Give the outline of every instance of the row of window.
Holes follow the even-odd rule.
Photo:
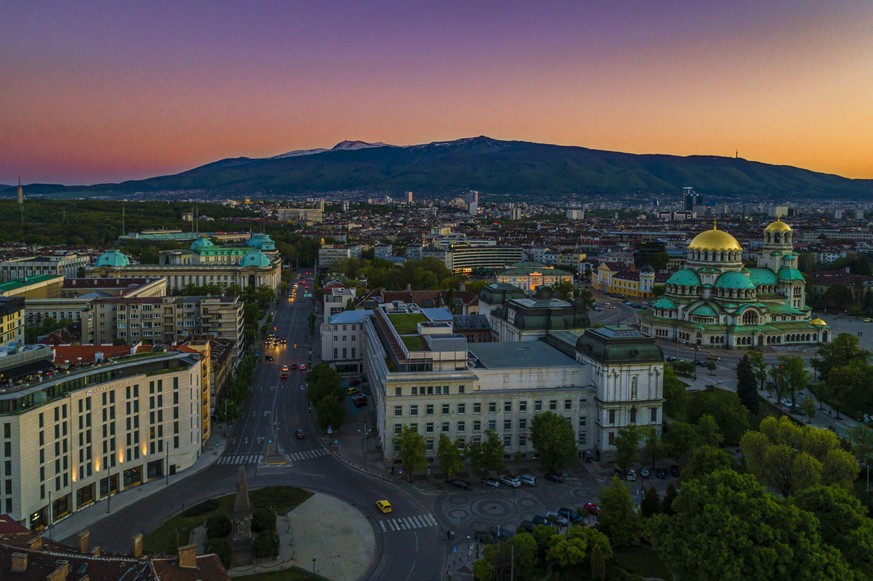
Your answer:
[[[504,400],[501,407],[505,413],[512,413],[514,400]],[[533,412],[543,412],[544,401],[539,399],[533,401]],[[425,404],[424,409],[424,415],[434,415],[437,404]],[[420,408],[419,404],[410,404],[408,412],[410,416],[418,416]],[[487,402],[487,413],[498,413],[498,402]],[[529,412],[527,400],[518,400],[518,412]],[[547,402],[549,411],[557,411],[559,407],[559,400],[553,399]],[[467,403],[457,403],[455,413],[461,415],[467,412]],[[475,414],[482,414],[482,402],[473,402],[471,411]],[[573,409],[573,399],[563,399],[562,409],[566,411]],[[394,405],[394,417],[403,417],[404,405]],[[451,413],[451,403],[440,404],[441,413],[446,415]],[[584,406],[587,402],[587,398],[580,398],[579,405]],[[441,386],[436,386],[438,390]],[[417,395],[414,391],[412,395]]]

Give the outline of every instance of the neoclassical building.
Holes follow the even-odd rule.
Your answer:
[[[831,330],[821,318],[812,318],[811,310],[805,303],[805,281],[797,266],[797,255],[793,253],[794,233],[789,225],[777,219],[764,229],[764,242],[755,268],[746,268],[742,262],[742,248],[736,239],[727,232],[713,228],[696,236],[688,246],[685,267],[672,274],[666,283],[666,293],[648,309],[640,314],[640,327],[642,331],[661,339],[668,339],[694,345],[727,348],[746,348],[776,345],[816,344],[830,342]]]

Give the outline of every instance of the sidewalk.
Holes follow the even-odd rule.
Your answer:
[[[213,433],[204,445],[200,456],[194,464],[187,469],[172,475],[151,481],[136,487],[113,494],[109,503],[111,512],[116,512],[141,500],[156,493],[165,492],[168,486],[187,478],[207,468],[218,460],[224,451],[227,440],[223,434],[224,428],[213,427]],[[107,516],[107,499],[102,499],[90,506],[74,513],[52,527],[52,538],[57,540],[73,542],[75,536],[78,532],[91,526]],[[48,530],[43,535],[48,535]]]

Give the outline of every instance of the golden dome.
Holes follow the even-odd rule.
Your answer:
[[[791,227],[785,223],[781,221],[781,218],[777,218],[777,220],[771,223],[765,228],[765,232],[785,232],[792,231]]]
[[[812,320],[811,319],[810,323],[815,326],[827,326],[827,324],[823,319],[819,318],[816,318]]]
[[[713,229],[698,234],[687,247],[692,250],[738,251],[743,251],[737,240],[727,232],[717,230],[717,224],[713,223]]]

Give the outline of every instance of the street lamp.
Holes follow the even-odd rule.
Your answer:
[[[696,346],[692,349],[694,349],[694,379],[696,382],[697,376],[697,363],[698,359],[697,359],[699,348],[699,346]]]

